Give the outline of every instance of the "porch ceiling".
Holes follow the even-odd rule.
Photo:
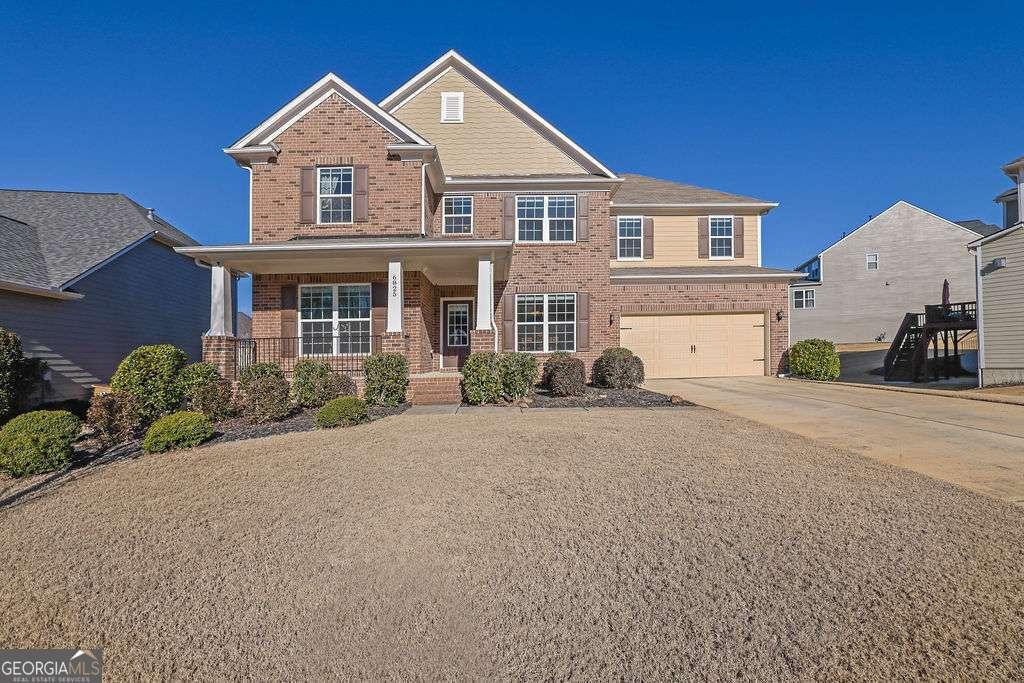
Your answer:
[[[507,278],[512,246],[512,240],[436,240],[417,238],[376,238],[365,240],[343,239],[292,240],[287,242],[187,247],[176,248],[177,252],[209,265],[221,265],[235,271],[259,274],[330,273],[387,271],[389,260],[401,260],[405,271],[423,271],[435,284],[469,284],[477,282],[477,263],[479,258],[489,258],[494,264],[494,278],[500,281]]]

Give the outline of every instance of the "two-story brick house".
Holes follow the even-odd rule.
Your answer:
[[[233,376],[239,363],[274,359],[287,369],[295,358],[314,354],[357,374],[366,353],[379,349],[402,352],[409,358],[413,401],[458,397],[458,368],[471,351],[512,349],[545,355],[555,351],[575,352],[589,364],[607,346],[630,345],[647,361],[649,377],[776,373],[788,341],[787,284],[800,274],[761,267],[761,219],[775,203],[639,176],[617,175],[453,50],[441,57],[376,105],[335,75],[329,73],[225,150],[251,177],[250,243],[179,250],[211,265],[216,304],[204,346],[207,357]],[[227,334],[230,289],[224,286],[232,272],[253,276],[253,339],[240,341]]]

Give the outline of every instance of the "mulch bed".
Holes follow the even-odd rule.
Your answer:
[[[593,408],[607,407],[611,408],[634,407],[644,407],[693,406],[693,403],[678,398],[674,403],[671,396],[643,389],[612,389],[587,386],[583,396],[575,397],[563,397],[553,396],[544,389],[538,389],[535,394],[524,402],[527,407],[536,408],[557,408],[576,407]]]
[[[203,444],[203,446],[246,439],[258,438],[289,433],[311,431],[316,429],[314,420],[317,410],[308,409],[297,412],[284,420],[263,424],[253,424],[244,418],[239,417],[214,423],[215,436]],[[394,407],[370,406],[368,410],[371,421],[402,413],[410,406],[406,403]]]

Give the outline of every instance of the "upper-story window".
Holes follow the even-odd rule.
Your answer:
[[[441,109],[440,122],[445,123],[462,123],[464,111],[464,92],[441,92]]]
[[[531,195],[516,197],[516,230],[517,240],[521,242],[575,242],[576,220],[576,195]]]
[[[318,167],[318,222],[322,224],[341,223],[351,223],[353,219],[352,209],[353,205],[353,169],[350,165],[346,167]]]
[[[866,271],[877,271],[879,266],[879,255],[876,253],[867,253],[866,256]]]
[[[815,308],[815,291],[811,289],[798,289],[793,291],[793,298],[794,308],[799,309],[811,309]]]
[[[619,260],[635,260],[643,258],[643,218],[638,216],[619,216],[617,220],[617,256]]]
[[[445,196],[443,202],[443,234],[472,234],[473,210],[473,196]]]
[[[733,217],[713,216],[709,218],[710,244],[710,259],[730,259],[734,257],[733,233]]]

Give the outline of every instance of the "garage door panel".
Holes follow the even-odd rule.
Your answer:
[[[621,343],[644,360],[647,376],[652,379],[666,378],[764,375],[764,356],[765,325],[763,313],[746,314],[706,314],[643,316],[621,316]]]

